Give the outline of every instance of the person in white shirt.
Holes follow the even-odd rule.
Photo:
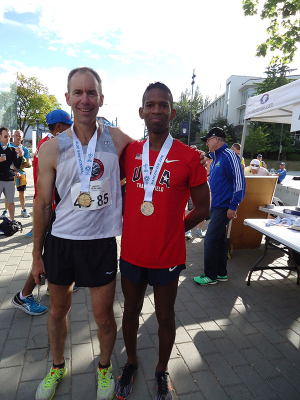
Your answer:
[[[245,176],[266,176],[270,175],[270,174],[266,168],[260,166],[260,161],[257,159],[253,159],[250,164],[250,166],[246,167],[244,171]]]

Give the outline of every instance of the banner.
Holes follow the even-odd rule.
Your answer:
[[[180,136],[187,137],[188,137],[189,131],[189,122],[185,121],[183,121],[182,123],[181,121]]]
[[[298,103],[293,106],[292,122],[291,125],[291,132],[300,131],[300,103]]]

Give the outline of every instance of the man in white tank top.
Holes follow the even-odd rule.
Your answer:
[[[46,275],[48,280],[51,303],[48,322],[48,331],[53,358],[53,365],[49,373],[40,384],[36,393],[36,400],[53,398],[58,383],[67,373],[64,357],[65,342],[68,330],[67,316],[71,306],[73,281],[78,286],[90,287],[94,317],[97,324],[101,352],[100,361],[97,369],[98,383],[97,399],[113,399],[115,387],[110,359],[117,332],[113,311],[117,265],[117,252],[115,236],[122,233],[122,207],[119,170],[119,157],[126,145],[133,140],[116,128],[105,127],[102,131],[95,121],[99,108],[104,104],[100,77],[96,72],[88,68],[78,68],[71,71],[68,78],[67,102],[72,108],[74,116],[74,126],[48,142],[41,147],[39,155],[39,174],[37,183],[38,195],[35,205],[34,220],[34,239],[32,272],[36,283],[40,285],[40,274]],[[52,227],[46,236],[52,213],[52,197],[54,185],[57,189],[59,200],[54,216]]]

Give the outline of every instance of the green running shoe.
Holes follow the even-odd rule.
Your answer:
[[[51,367],[50,371],[46,377],[43,380],[38,387],[35,398],[35,400],[51,400],[54,396],[58,382],[62,380],[66,375],[67,373],[67,369],[66,367],[59,369],[55,369]]]
[[[202,274],[198,277],[194,277],[193,280],[193,281],[199,285],[207,285],[216,284],[217,282],[217,280],[212,280],[204,274]]]
[[[217,275],[217,280],[221,282],[225,282],[228,281],[228,276],[227,275],[221,276]]]
[[[114,396],[115,392],[115,385],[113,373],[112,364],[107,368],[99,369],[98,365],[97,372],[98,389],[97,392],[97,400],[112,400]]]

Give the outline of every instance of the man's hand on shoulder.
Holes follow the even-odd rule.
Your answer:
[[[195,145],[192,145],[189,147],[199,152],[200,156],[200,164],[204,166],[202,167],[206,167],[207,166],[206,164],[208,159],[205,155],[205,152],[198,149]]]

